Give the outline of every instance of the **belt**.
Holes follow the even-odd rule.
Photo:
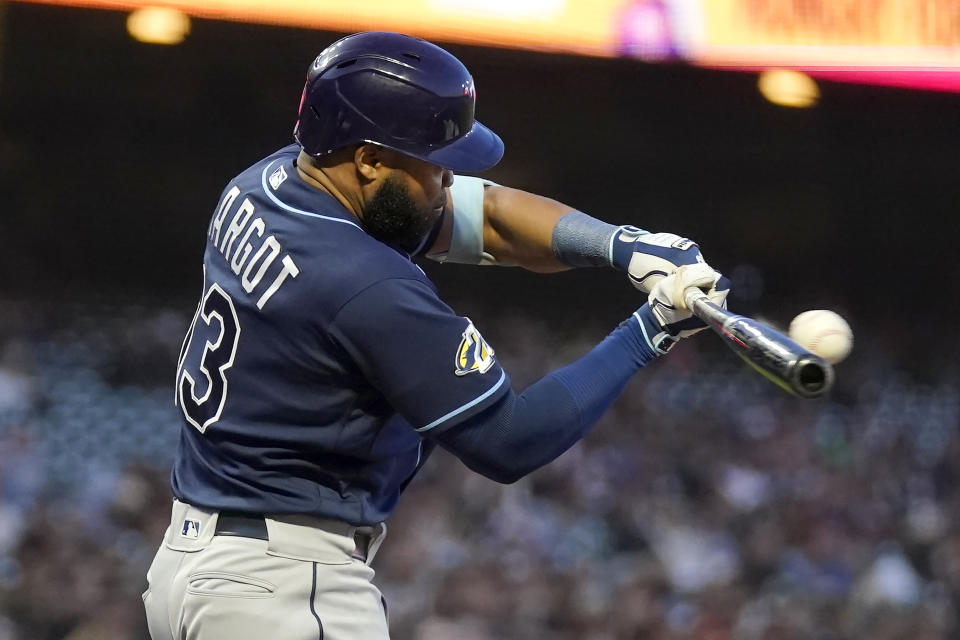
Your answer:
[[[257,539],[267,541],[269,537],[266,521],[264,515],[249,514],[223,511],[219,514],[215,528],[214,535],[225,536],[233,536]],[[353,535],[355,545],[355,549],[351,557],[365,562],[374,536],[372,528],[368,527],[358,527]]]

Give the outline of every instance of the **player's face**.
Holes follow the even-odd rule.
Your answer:
[[[453,183],[453,176],[452,172],[435,165],[407,156],[401,156],[396,171],[405,180],[412,197],[423,210],[431,212],[438,218],[446,202],[446,194],[445,189]]]
[[[364,226],[368,233],[378,239],[401,247],[410,252],[415,251],[439,219],[446,203],[446,188],[452,184],[453,174],[449,170],[400,154],[390,158],[390,170],[364,209],[363,216]]]

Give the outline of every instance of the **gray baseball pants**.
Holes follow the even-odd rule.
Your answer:
[[[281,516],[266,518],[267,540],[231,535],[216,535],[219,514],[174,501],[170,526],[148,572],[148,590],[142,595],[152,640],[358,640],[388,640],[386,605],[379,590],[372,583],[374,572],[369,566],[386,530],[382,524],[372,539],[364,561],[355,557],[354,528],[342,523],[301,516]]]

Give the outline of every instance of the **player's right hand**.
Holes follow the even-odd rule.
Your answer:
[[[730,287],[729,280],[704,262],[681,266],[673,273],[660,279],[650,292],[648,299],[649,306],[663,329],[675,339],[685,338],[705,328],[706,324],[694,315],[686,304],[684,293],[688,287],[694,286],[702,289],[713,303],[725,308],[727,295]]]

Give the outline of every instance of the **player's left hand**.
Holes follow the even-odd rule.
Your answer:
[[[626,226],[621,228],[613,240],[612,257],[615,265],[626,271],[631,282],[636,288],[645,293],[649,293],[662,279],[674,273],[680,266],[697,264],[705,262],[695,241],[670,233],[647,233],[635,227]]]
[[[674,340],[688,337],[706,328],[706,324],[687,307],[684,294],[687,288],[694,286],[701,288],[707,295],[710,301],[722,308],[726,308],[726,300],[730,287],[730,281],[724,276],[705,263],[699,263],[692,265],[683,265],[669,276],[660,279],[649,294],[648,303],[661,326]]]

